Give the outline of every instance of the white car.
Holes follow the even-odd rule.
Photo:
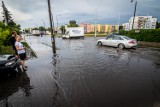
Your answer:
[[[107,39],[101,39],[97,41],[97,44],[101,46],[104,45],[113,47],[117,47],[121,49],[126,48],[132,48],[137,46],[137,40],[130,38],[126,36],[120,35],[110,35],[105,38]]]

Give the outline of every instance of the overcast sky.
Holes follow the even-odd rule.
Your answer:
[[[97,23],[102,24],[116,24],[118,23],[119,15],[120,17],[120,22],[121,24],[128,21],[129,18],[133,16],[135,1],[137,1],[135,0],[131,3],[130,1],[132,0],[51,0],[52,14],[53,12],[54,22],[56,27],[56,15],[60,26],[68,23],[71,20],[76,20],[78,24],[81,23],[93,23],[94,25],[94,20],[96,16],[97,18]],[[44,26],[44,22],[46,27],[50,26],[49,25],[48,9],[47,0],[3,0],[5,4],[8,9],[11,13],[14,20],[24,28],[25,27],[29,27]],[[159,11],[160,13],[160,8],[159,3],[160,5],[160,0],[138,0],[138,2],[136,15],[150,15],[160,20],[160,16]],[[2,12],[2,7],[0,7],[0,12]],[[0,20],[2,20],[2,16],[0,14]],[[0,5],[2,1],[2,0],[1,0]]]

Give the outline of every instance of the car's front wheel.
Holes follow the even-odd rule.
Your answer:
[[[98,44],[100,46],[102,46],[103,45],[101,41],[99,41]]]
[[[125,48],[124,43],[123,45],[122,43],[118,45],[119,50],[120,49],[124,49]]]

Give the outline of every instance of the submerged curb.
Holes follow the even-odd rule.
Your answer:
[[[160,43],[156,42],[146,42],[140,41],[137,43],[141,46],[145,46],[152,47],[160,48]]]

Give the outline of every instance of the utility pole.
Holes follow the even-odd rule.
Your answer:
[[[53,22],[52,18],[53,19],[51,12],[52,14],[51,9],[50,0],[48,0],[48,4],[49,16],[50,24],[51,32],[51,36],[52,48],[53,54],[56,54],[56,48],[55,43],[55,39],[53,31],[53,25],[52,27]]]
[[[8,25],[7,13],[6,8],[3,1],[2,2],[2,6],[4,14],[5,25]]]
[[[136,0],[135,5],[134,14],[132,26],[132,29],[134,29],[134,23],[136,12],[137,4],[137,0]],[[133,2],[133,1],[134,0],[130,1]]]

